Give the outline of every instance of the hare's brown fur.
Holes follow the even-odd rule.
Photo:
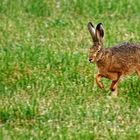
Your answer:
[[[111,48],[104,48],[102,47],[103,41],[102,41],[104,34],[104,32],[102,24],[100,22],[97,26],[95,30],[94,25],[93,27],[92,23],[89,23],[88,26],[88,28],[93,40],[93,45],[90,49],[89,61],[91,62],[95,61],[97,65],[99,72],[96,76],[96,82],[98,86],[102,89],[104,87],[100,80],[103,76],[104,77],[109,79],[113,81],[112,82],[110,86],[111,91],[113,91],[117,90],[118,83],[121,77],[135,72],[140,76],[140,45],[126,42],[119,45],[115,46]]]

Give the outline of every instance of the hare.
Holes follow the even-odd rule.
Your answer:
[[[118,92],[117,88],[121,77],[132,74],[132,73],[137,72],[137,73],[140,77],[140,44],[135,44],[126,42],[119,45],[114,46],[110,48],[103,48],[103,43],[104,31],[102,23],[99,23],[95,28],[91,22],[89,22],[88,25],[88,29],[91,35],[93,42],[93,44],[90,49],[89,56],[89,60],[92,64],[92,62],[96,62],[99,72],[96,76],[96,82],[99,88],[103,89],[104,87],[104,86],[100,81],[101,78],[104,77],[109,79],[113,81],[112,82],[110,86],[110,90],[112,91],[112,95],[113,95],[117,96]]]

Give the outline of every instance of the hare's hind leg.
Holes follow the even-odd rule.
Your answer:
[[[96,75],[96,82],[99,88],[103,89],[104,87],[104,86],[100,81],[101,78],[104,77],[103,75],[99,73],[99,74]]]

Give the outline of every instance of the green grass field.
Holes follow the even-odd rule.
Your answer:
[[[96,24],[102,22],[105,29],[105,40],[104,47],[109,47],[125,41],[139,42],[140,38],[140,1],[138,0],[88,0],[13,0],[0,0],[0,140],[140,140],[140,80],[135,74],[126,78],[121,81],[119,89],[120,95],[116,98],[111,98],[109,88],[110,80],[102,79],[105,86],[105,90],[100,90],[95,83],[95,75],[97,71],[96,65],[88,63],[88,49],[92,43],[90,35],[87,29],[87,23],[91,21]]]

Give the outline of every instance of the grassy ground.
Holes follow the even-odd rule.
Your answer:
[[[111,98],[109,88],[110,81],[103,78],[103,82],[106,86],[105,90],[98,89],[94,79],[97,70],[95,64],[92,65],[88,63],[88,49],[91,43],[91,39],[87,29],[87,24],[90,20],[94,23],[103,22],[105,30],[105,47],[109,47],[118,43],[125,41],[133,41],[138,42],[140,39],[140,28],[139,24],[140,18],[140,0],[109,0],[70,0],[37,0],[1,0],[0,3],[0,139],[5,140],[46,140],[89,140],[93,139],[98,140],[140,140],[140,91],[139,78],[135,75],[125,78],[120,85],[120,94],[118,98]]]

